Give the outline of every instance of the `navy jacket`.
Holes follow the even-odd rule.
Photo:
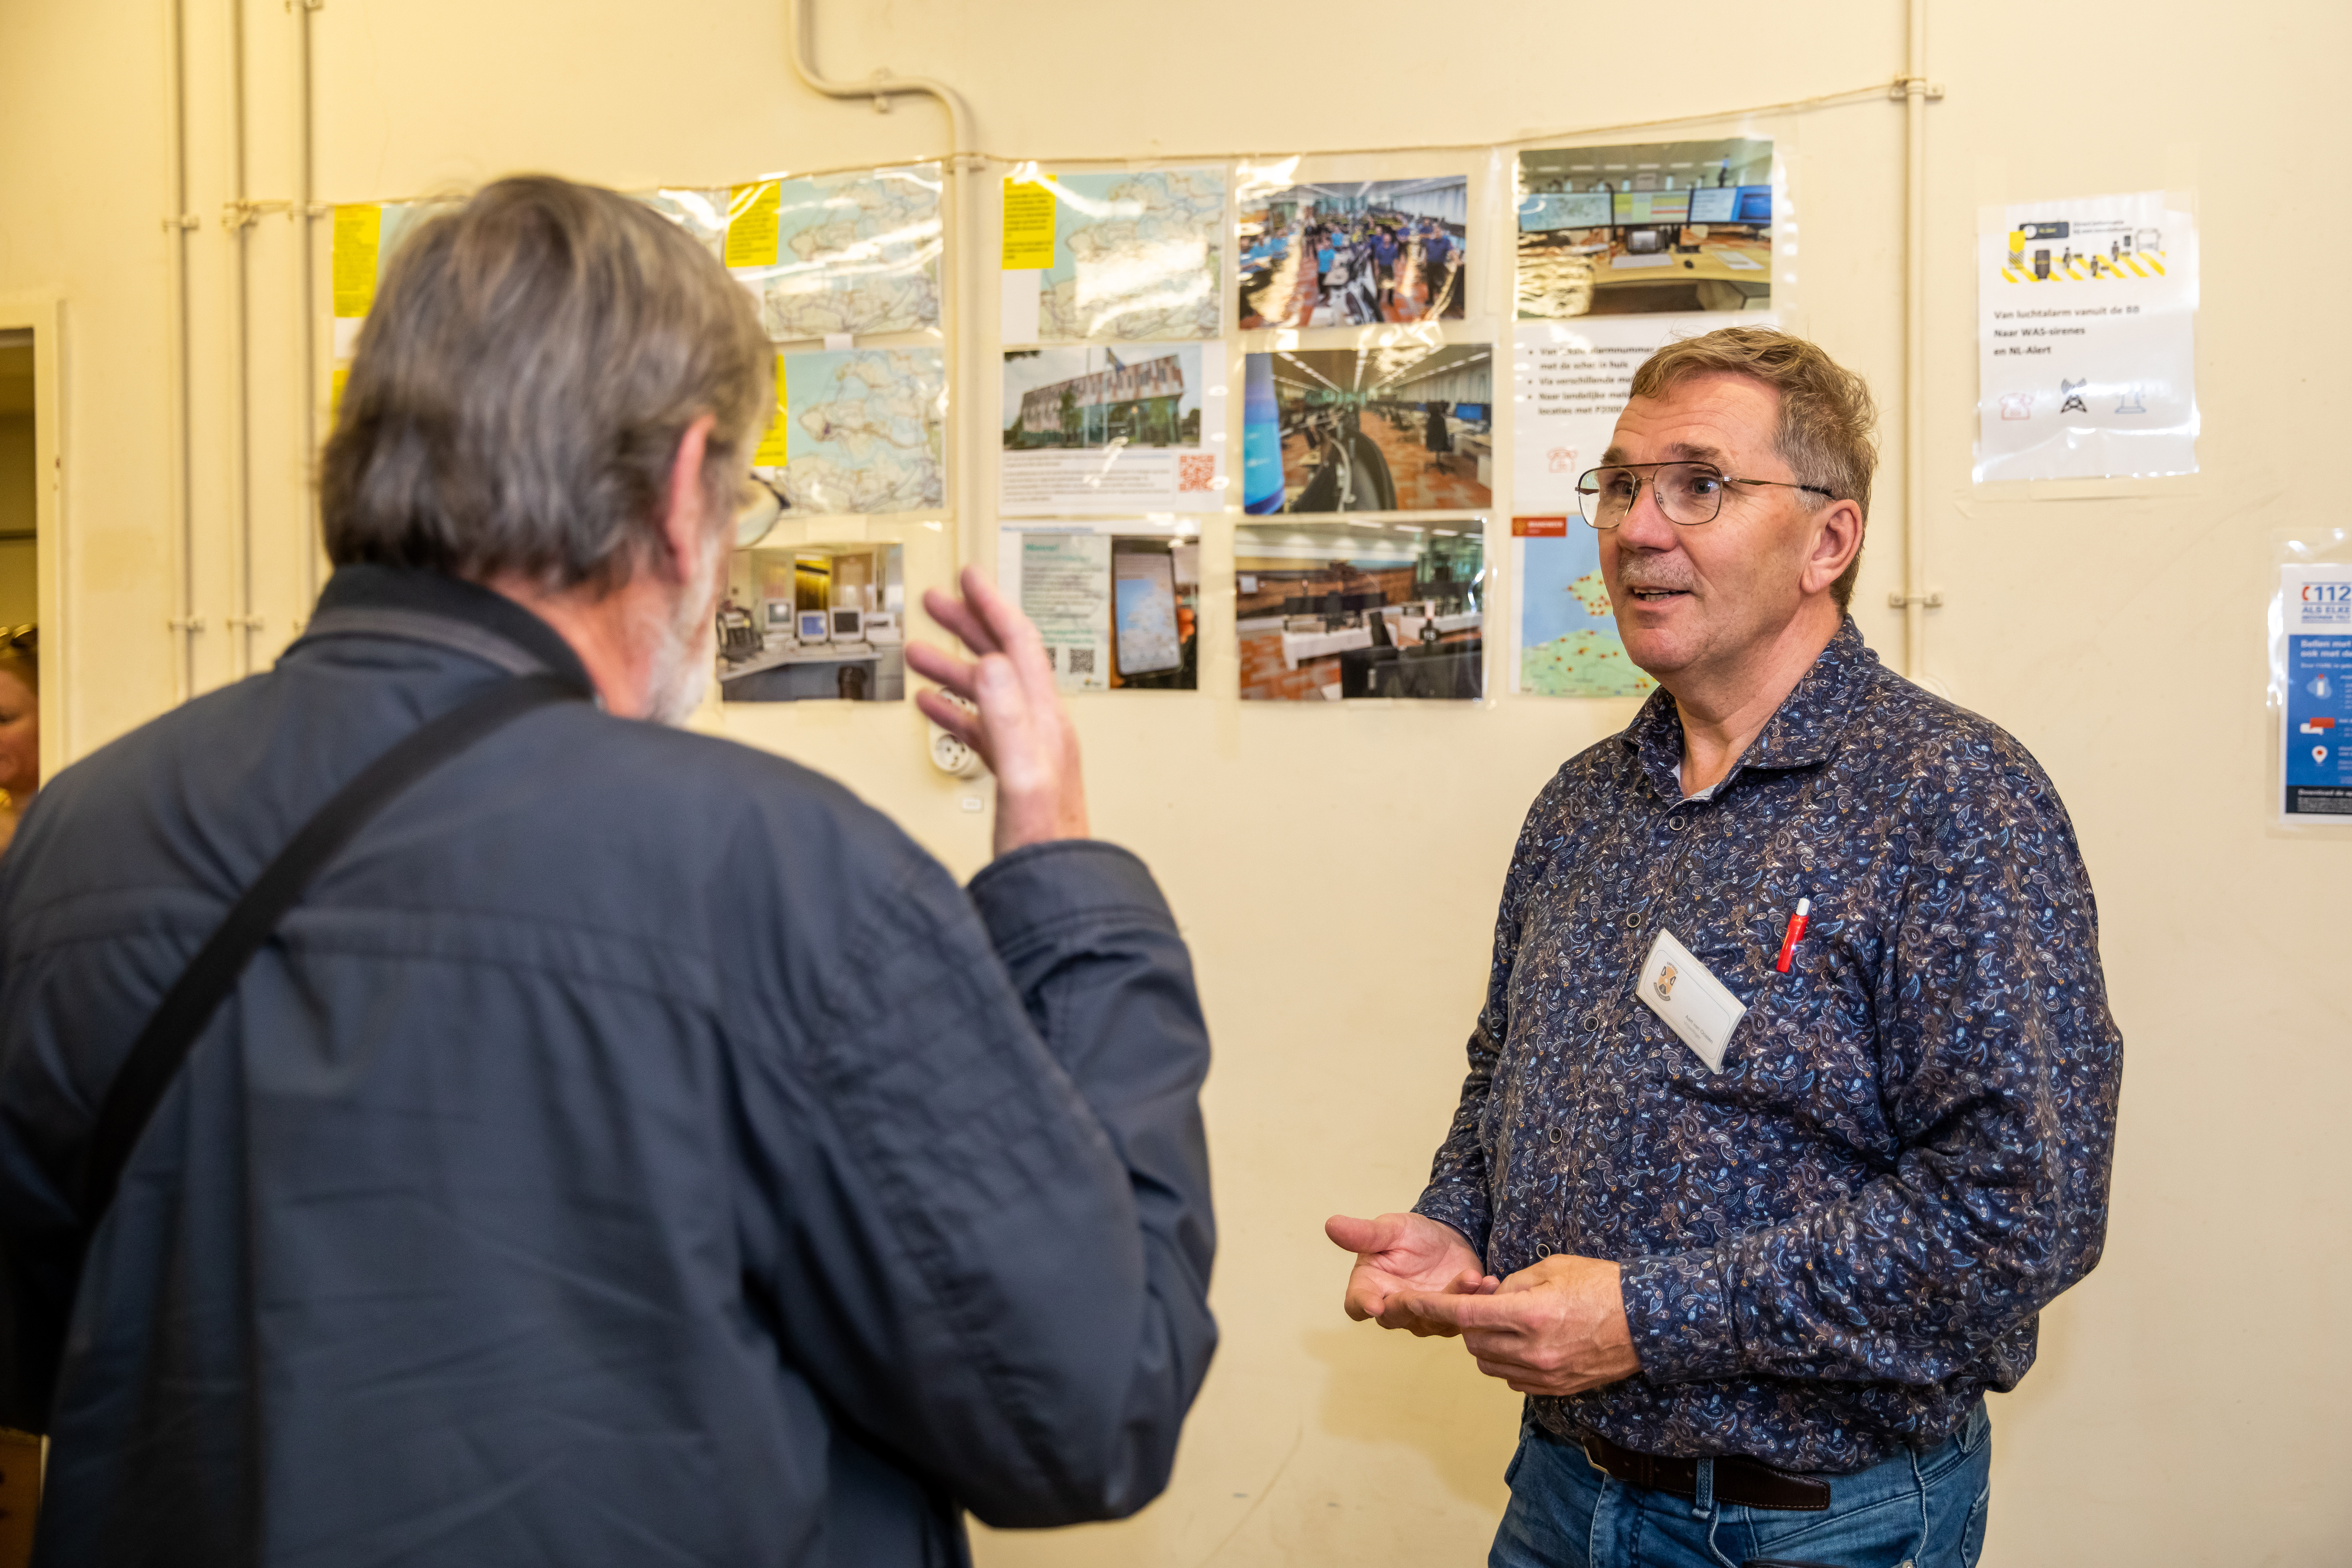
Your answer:
[[[1185,949],[1145,867],[1100,842],[1045,845],[1002,858],[964,889],[882,817],[826,780],[767,753],[570,703],[535,710],[446,764],[391,805],[321,876],[211,1023],[131,1156],[112,1210],[85,1237],[72,1205],[94,1109],[147,1015],[234,899],[315,808],[369,760],[490,683],[539,666],[585,678],[551,627],[487,590],[419,573],[340,571],[308,632],[273,670],[184,705],[65,772],[40,795],[0,873],[0,1241],[6,1267],[0,1420],[53,1436],[37,1560],[50,1564],[932,1564],[963,1561],[962,1509],[1002,1526],[1049,1525],[1129,1514],[1159,1492],[1216,1338],[1205,1300],[1213,1239],[1198,1091],[1209,1052]]]

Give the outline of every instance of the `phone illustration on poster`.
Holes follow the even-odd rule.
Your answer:
[[[1196,532],[1145,531],[1150,525],[1139,520],[1091,525],[1047,524],[1006,527],[1000,534],[999,580],[1036,626],[1058,686],[1066,691],[1193,690],[1198,685],[1199,543]]]

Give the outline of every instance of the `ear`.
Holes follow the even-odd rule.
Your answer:
[[[1858,503],[1850,499],[1831,503],[1812,518],[1812,535],[1801,577],[1801,591],[1808,596],[1826,593],[1858,554],[1864,543],[1864,520]]]
[[[672,582],[687,582],[704,562],[709,532],[719,521],[712,517],[702,480],[709,437],[715,426],[715,416],[706,414],[693,421],[680,440],[667,478],[661,522],[662,558],[659,563],[664,575]]]

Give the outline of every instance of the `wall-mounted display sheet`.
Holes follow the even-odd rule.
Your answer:
[[[1493,480],[1493,367],[1491,345],[1434,343],[1416,336],[1402,342],[1349,349],[1286,350],[1246,355],[1244,390],[1244,510],[1250,513],[1428,510],[1487,506]]]
[[[1242,523],[1235,528],[1236,614],[1241,698],[1254,700],[1331,700],[1369,698],[1474,700],[1483,695],[1484,521],[1477,517],[1423,523],[1381,521]]]
[[[2281,700],[2283,821],[2352,824],[2352,564],[2323,563],[2283,565],[2273,621],[2273,687]]]
[[[1618,628],[1599,560],[1598,535],[1575,512],[1565,515],[1515,516],[1512,521],[1512,570],[1517,607],[1510,661],[1510,689],[1516,693],[1571,698],[1613,698],[1646,695],[1657,683],[1630,661]]]
[[[1976,482],[2193,474],[2199,422],[2193,383],[2194,323],[2199,296],[2197,237],[2191,214],[2168,205],[2162,192],[1980,208],[1979,242],[1979,433],[1974,475]]]
[[[1222,165],[1118,173],[1055,174],[1024,163],[1004,181],[1001,342],[1010,345],[1076,341],[1185,341],[1214,338],[1221,333],[1221,238],[1225,224],[1226,178]]]
[[[898,700],[905,697],[904,637],[906,601],[902,547],[895,543],[862,542],[738,551],[730,557],[728,584],[718,616],[718,677],[723,701],[764,702],[810,700]]]
[[[1068,691],[1196,689],[1200,550],[1197,534],[1156,530],[1140,521],[1093,525],[1009,528],[1000,533],[999,577],[1038,628],[1059,686]]]
[[[1767,139],[1741,138],[1526,151],[1517,155],[1516,313],[1524,320],[1632,313],[1761,310],[1771,307],[1775,193],[1773,142]]]
[[[1281,175],[1258,174],[1245,164],[1235,186],[1239,217],[1239,326],[1243,329],[1350,326],[1461,318],[1465,312],[1468,183],[1463,174],[1412,179],[1293,184]],[[1286,174],[1297,160],[1271,166]]]
[[[446,203],[370,203],[337,205],[332,210],[331,248],[331,358],[344,363],[352,358],[361,328],[373,305],[383,273],[402,243],[426,219],[454,205]]]
[[[776,484],[791,510],[800,514],[880,514],[939,510],[944,503],[944,426],[948,396],[943,355],[934,348],[789,353],[778,356],[778,417],[754,452],[752,468]]]
[[[1222,457],[1227,448],[1225,363],[1222,344],[1181,343],[1160,346],[1072,345],[1004,351],[999,503],[1005,516],[1029,516],[1146,510],[1195,511],[1220,509],[1229,484]]]
[[[941,170],[936,163],[812,177],[772,176],[730,187],[662,189],[637,196],[701,240],[760,300],[767,334],[776,342],[938,331],[940,323]]]

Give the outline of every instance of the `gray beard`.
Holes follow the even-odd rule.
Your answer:
[[[717,655],[715,610],[724,579],[729,542],[723,530],[712,536],[700,569],[684,587],[656,647],[647,685],[647,717],[654,721],[675,727],[682,725],[701,706],[713,675]]]

